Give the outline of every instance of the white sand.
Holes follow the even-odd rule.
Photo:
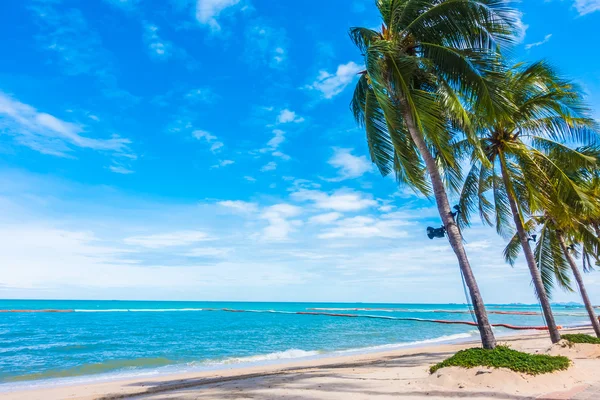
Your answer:
[[[45,389],[0,393],[0,399],[28,400],[126,398],[191,400],[192,399],[285,399],[306,400],[329,399],[439,399],[458,398],[481,399],[566,399],[592,385],[600,385],[600,353],[594,345],[568,347],[552,346],[545,332],[532,335],[504,338],[499,342],[508,344],[514,349],[535,353],[562,354],[571,358],[574,364],[566,371],[533,377],[506,370],[444,368],[432,375],[427,371],[430,366],[450,356],[460,349],[477,346],[477,343],[432,346],[370,354],[289,363],[272,366],[234,369],[226,371],[176,375],[156,378],[57,387]]]

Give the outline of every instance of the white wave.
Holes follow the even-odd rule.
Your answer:
[[[566,324],[561,325],[565,328],[578,328],[591,326],[591,321],[590,321],[582,320],[584,321],[575,322],[567,324]]]
[[[448,310],[434,309],[419,309],[397,308],[309,308],[306,310],[313,311],[361,311],[384,312],[388,312],[392,313],[396,312],[400,313],[441,313],[446,312],[450,313],[461,312],[468,312],[467,309]]]
[[[90,309],[74,309],[73,312],[92,312],[96,313],[109,312],[179,312],[202,311],[206,311],[206,309],[198,308],[183,308],[179,309],[98,309],[94,310]]]
[[[418,347],[423,345],[446,342],[456,342],[461,341],[464,339],[469,339],[479,335],[479,331],[471,331],[468,333],[464,333],[442,336],[435,338],[418,341],[400,343],[396,343],[381,345],[337,351],[335,353],[341,354],[354,353],[366,353],[377,352],[386,350],[390,350],[408,347]]]
[[[270,310],[235,310],[238,311],[248,312],[257,313],[268,313],[287,314],[295,314],[298,312],[292,311],[286,311],[274,310],[268,309]]]
[[[393,312],[412,312],[413,310],[401,308],[389,308],[391,309],[385,308],[309,308],[306,310],[313,311],[370,311]]]
[[[268,310],[265,312],[271,313],[288,314],[297,314],[297,312],[293,311],[284,311],[272,310]]]
[[[583,317],[588,316],[588,314],[584,312],[578,313],[565,313],[557,312],[552,314],[560,316],[570,316]]]
[[[205,365],[238,364],[247,363],[258,363],[268,361],[273,361],[282,360],[303,358],[316,356],[323,353],[316,351],[308,351],[297,349],[288,349],[288,350],[261,355],[242,357],[234,357],[219,361],[209,361],[202,363]]]
[[[283,351],[260,355],[244,357],[234,357],[219,361],[211,360],[202,362],[201,365],[208,366],[215,366],[222,365],[273,362],[280,360],[301,359],[319,357],[330,357],[338,355],[346,355],[356,353],[360,354],[377,352],[408,347],[417,347],[423,345],[445,342],[454,342],[472,338],[479,335],[479,331],[471,331],[468,333],[463,333],[443,336],[435,338],[403,343],[397,343],[373,346],[326,352],[320,351],[309,351],[297,349],[290,349]]]

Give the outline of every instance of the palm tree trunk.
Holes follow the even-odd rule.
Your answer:
[[[525,231],[516,200],[512,191],[508,189],[512,187],[509,177],[504,156],[501,152],[499,155],[501,167],[501,171],[504,184],[506,188],[507,195],[516,227],[531,275],[537,295],[540,301],[552,343],[557,343],[560,339],[560,334],[554,318],[548,297],[544,287],[540,271],[537,266],[534,254],[529,244],[529,239]]]
[[[481,337],[483,349],[492,349],[496,347],[496,340],[490,325],[484,303],[464,248],[460,232],[451,214],[451,209],[443,182],[437,165],[411,115],[410,112],[402,112],[410,135],[420,152],[425,162],[427,170],[430,176],[439,213],[447,233],[450,244],[456,255],[458,262],[466,283],[468,287]],[[408,110],[407,104],[402,104],[404,110]]]
[[[572,256],[568,251],[564,238],[560,232],[557,232],[557,236],[564,254],[571,267],[574,276],[577,282],[578,287],[583,301],[586,309],[590,318],[592,325],[597,337],[600,337],[600,324],[598,319],[595,313],[591,302],[589,298],[586,290],[584,284],[582,276],[577,266],[575,261]]]

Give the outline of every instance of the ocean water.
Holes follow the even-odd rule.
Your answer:
[[[295,358],[320,357],[332,354],[374,351],[436,342],[478,339],[476,327],[465,325],[447,325],[403,318],[472,321],[466,305],[384,304],[182,302],[0,300],[0,310],[55,310],[67,312],[0,312],[0,392],[24,386],[52,385],[81,381],[89,381],[233,367],[249,364],[277,362]],[[490,314],[490,322],[526,326],[544,325],[538,306],[518,305],[489,305],[488,310],[494,312],[527,312],[535,315]],[[569,326],[586,324],[586,312],[581,306],[554,306],[558,324]],[[351,314],[355,317],[326,315],[302,314],[307,313]],[[494,328],[498,335],[516,332],[503,328]]]

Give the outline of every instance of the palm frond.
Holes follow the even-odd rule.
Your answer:
[[[539,238],[535,248],[534,253],[537,263],[537,267],[540,271],[545,290],[550,299],[552,296],[555,284],[568,291],[572,291],[569,274],[570,268],[567,262],[557,237],[556,231],[550,228],[548,224],[544,224],[540,231]]]
[[[496,170],[493,170],[492,177],[493,200],[495,215],[495,225],[497,233],[503,237],[508,237],[513,234],[513,230],[510,222],[512,219],[512,213],[509,202],[508,194],[504,185],[502,177],[497,174]]]

